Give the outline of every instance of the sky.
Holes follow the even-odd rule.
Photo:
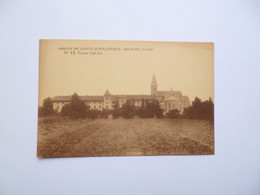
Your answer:
[[[150,94],[150,85],[154,73],[158,84],[158,90],[172,90],[181,91],[183,95],[188,96],[192,102],[196,96],[203,100],[207,100],[210,96],[214,101],[214,44],[210,42],[199,43],[193,42],[159,42],[137,41],[115,41],[93,40],[40,40],[39,79],[39,105],[42,105],[43,100],[47,97],[51,97],[65,95],[71,95],[75,92],[79,95],[103,95],[107,89],[112,94]]]

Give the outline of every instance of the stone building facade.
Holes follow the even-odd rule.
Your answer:
[[[155,76],[153,74],[151,85],[151,95],[113,95],[107,90],[103,96],[78,96],[90,109],[96,109],[100,110],[107,109],[113,109],[117,100],[119,104],[120,109],[127,100],[137,107],[141,107],[143,100],[148,100],[149,102],[158,101],[160,106],[164,110],[164,114],[174,109],[178,109],[182,114],[184,109],[190,106],[190,101],[188,96],[183,96],[181,92],[172,90],[168,91],[157,91],[158,85]],[[71,100],[71,96],[58,96],[51,98],[53,103],[53,107],[57,112],[61,112],[62,107],[67,104],[69,104]]]
[[[184,109],[190,106],[190,101],[188,97],[189,96],[183,96],[181,92],[182,91],[173,91],[172,89],[168,91],[159,91],[157,90],[158,86],[155,76],[154,74],[152,79],[151,86],[151,95],[155,96],[158,101],[160,106],[164,111],[165,114],[171,110],[175,109],[179,110],[181,114],[183,113]]]

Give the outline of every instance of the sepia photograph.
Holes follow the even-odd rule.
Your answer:
[[[260,104],[260,65],[259,60],[260,30],[260,1],[254,0],[218,1],[193,0],[113,1],[100,0],[96,1],[84,0],[68,1],[32,1],[2,0],[0,4],[1,43],[0,62],[0,128],[0,195],[107,195],[237,195],[260,195],[260,124],[259,120]]]
[[[146,156],[169,155],[211,155],[215,153],[214,146],[214,44],[210,42],[166,42],[132,41],[84,40],[40,40],[39,47],[39,86],[38,109],[38,128],[37,157],[42,158],[70,157],[121,156]]]

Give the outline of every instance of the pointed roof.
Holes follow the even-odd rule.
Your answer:
[[[155,74],[153,74],[151,85],[156,86],[157,86],[157,82],[155,76]]]
[[[104,95],[105,96],[111,96],[110,92],[107,90],[106,91]]]

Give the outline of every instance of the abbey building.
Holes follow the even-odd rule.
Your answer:
[[[154,101],[158,101],[160,106],[164,110],[164,114],[174,109],[178,109],[183,114],[184,109],[190,106],[190,101],[188,97],[182,95],[181,91],[175,91],[171,90],[167,91],[161,91],[157,90],[158,86],[155,76],[153,74],[151,85],[151,95],[114,95],[110,94],[108,89],[103,96],[78,96],[90,109],[96,109],[100,110],[107,109],[113,109],[115,102],[118,101],[121,108],[126,101],[130,101],[133,105],[137,107],[141,107],[143,100],[147,100],[150,102]],[[50,99],[53,101],[53,107],[57,112],[61,112],[62,107],[66,104],[70,104],[71,96],[57,96]]]

